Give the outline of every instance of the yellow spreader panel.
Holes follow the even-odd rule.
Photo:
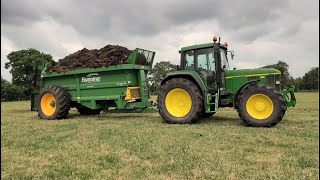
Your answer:
[[[125,100],[134,100],[139,99],[141,98],[140,91],[140,87],[136,86],[137,87],[129,87],[127,88]]]
[[[172,116],[177,117],[183,117],[187,115],[190,111],[192,106],[192,102],[191,97],[188,92],[180,88],[174,88],[176,89],[172,89],[166,96],[165,101],[165,105],[167,110]]]
[[[42,95],[41,102],[41,108],[42,112],[47,116],[50,116],[54,114],[56,110],[56,101],[55,97],[51,94],[50,93],[46,93],[43,97]]]
[[[263,94],[254,94],[256,95],[252,95],[247,101],[246,105],[246,109],[249,115],[256,119],[261,120],[267,119],[272,113],[274,110],[274,108],[272,100],[267,96]]]

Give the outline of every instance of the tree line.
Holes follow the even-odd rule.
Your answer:
[[[293,78],[288,71],[289,71],[289,65],[286,63],[282,61],[278,61],[278,63],[270,65],[265,66],[262,68],[274,68],[279,70],[280,72],[281,70],[281,84],[288,87],[289,86],[293,85],[295,86],[297,91],[302,90],[319,90],[319,67],[315,67],[311,68],[308,72],[307,71],[303,77]]]
[[[12,77],[12,82],[6,81],[1,75],[1,101],[9,101],[30,100],[31,93],[35,87],[35,82],[37,81],[35,78],[35,73],[40,65],[44,65],[49,62],[53,62],[52,56],[50,54],[46,54],[35,49],[30,48],[30,49],[21,50],[12,52],[7,55],[9,62],[5,63],[5,68],[10,70]],[[298,91],[305,90],[319,90],[319,67],[314,67],[309,70],[303,77],[295,78],[292,77],[289,72],[289,65],[283,61],[279,61],[278,63],[269,65],[263,68],[273,68],[278,69],[281,73],[281,82],[284,86],[288,86],[292,85],[296,86]],[[153,94],[158,94],[160,87],[161,81],[165,78],[167,74],[177,69],[177,66],[168,61],[162,61],[155,64],[152,70],[149,72],[147,80],[148,80],[149,91]]]

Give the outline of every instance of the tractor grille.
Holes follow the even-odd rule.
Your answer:
[[[275,87],[275,75],[273,74],[269,75],[268,76],[268,85],[273,86],[271,87]]]
[[[267,81],[266,83],[271,86],[276,88],[279,92],[281,90],[281,86],[279,82],[278,84],[277,81],[280,82],[280,74],[271,74],[267,76],[266,75]],[[253,77],[248,77],[248,80],[253,80],[260,79],[260,76],[251,76]]]
[[[268,84],[273,87],[274,87],[279,91],[281,90],[280,79],[280,74],[271,74],[269,75],[268,76]]]
[[[259,76],[250,76],[252,77],[248,77],[248,81],[252,80],[256,80],[259,79]]]
[[[281,80],[281,75],[280,74],[276,74],[275,77],[275,81],[276,85],[275,83],[275,87],[280,93],[281,91],[281,82],[280,84]],[[278,84],[276,83],[278,80],[279,83]]]

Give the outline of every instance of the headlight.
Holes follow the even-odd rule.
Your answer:
[[[277,79],[276,84],[280,84],[280,81],[278,80]]]

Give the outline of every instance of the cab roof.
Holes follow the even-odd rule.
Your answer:
[[[206,44],[201,44],[189,46],[183,47],[182,46],[181,51],[185,51],[199,49],[204,48],[213,47],[213,44],[215,43],[204,43]],[[219,45],[223,48],[227,48],[225,45],[221,44]]]

